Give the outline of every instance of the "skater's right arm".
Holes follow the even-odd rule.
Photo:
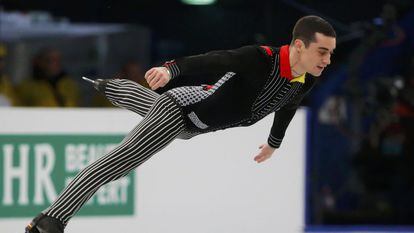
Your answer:
[[[243,72],[263,69],[263,64],[269,61],[259,46],[245,46],[240,48],[231,50],[218,50],[198,55],[183,57],[164,63],[164,67],[168,68],[172,78],[180,76],[199,76],[215,74],[222,74],[228,72],[243,73]]]
[[[264,54],[262,49],[258,46],[246,46],[232,50],[225,50],[213,51],[203,54],[185,57],[166,62],[163,66],[150,69],[145,75],[145,77],[150,87],[154,90],[160,87],[164,87],[170,80],[180,76],[191,76],[191,78],[202,78],[206,75],[216,75],[220,76],[227,72],[256,74],[263,73],[263,70],[269,68],[269,59]],[[204,83],[204,80],[199,80],[199,83]]]

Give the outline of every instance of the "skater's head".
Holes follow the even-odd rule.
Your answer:
[[[325,20],[317,16],[310,15],[300,18],[296,23],[293,29],[290,47],[296,58],[297,64],[291,64],[291,66],[296,66],[296,69],[310,74],[314,76],[320,76],[325,67],[331,63],[331,56],[336,46],[336,33],[332,26]]]

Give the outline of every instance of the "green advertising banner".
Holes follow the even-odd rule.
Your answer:
[[[60,192],[74,177],[80,170],[115,147],[122,139],[124,135],[25,135],[0,135],[0,218],[9,217],[28,217],[38,213],[50,205]],[[80,211],[78,215],[82,216],[113,215],[132,215],[134,210],[134,180],[133,171],[129,175],[100,188]]]

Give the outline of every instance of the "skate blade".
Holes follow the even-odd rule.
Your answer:
[[[93,84],[95,83],[95,81],[86,77],[83,76],[82,79]]]

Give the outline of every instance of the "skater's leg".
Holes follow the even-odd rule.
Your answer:
[[[142,86],[137,83],[130,80],[124,79],[113,79],[108,82],[105,91],[105,96],[115,105],[135,112],[144,117],[155,101],[161,95],[149,89]]]
[[[82,170],[58,197],[56,201],[47,209],[42,213],[48,216],[59,220],[65,225],[70,219],[87,201],[101,186],[126,175],[132,170],[144,162],[154,154],[166,146],[178,136],[183,130],[185,126],[180,108],[169,98],[165,96],[161,96],[156,101],[144,119],[126,137],[119,146]]]
[[[137,83],[133,81],[125,79],[101,79],[93,80],[87,79],[87,81],[92,83],[96,89],[100,91],[110,102],[116,106],[130,110],[144,117],[154,103],[156,99],[160,97],[159,94],[149,89],[144,87]]]

